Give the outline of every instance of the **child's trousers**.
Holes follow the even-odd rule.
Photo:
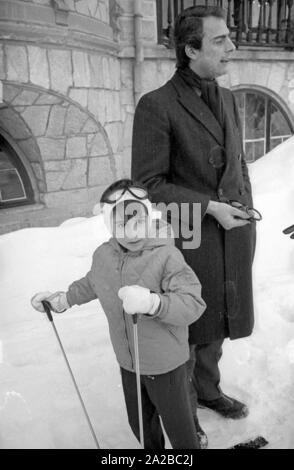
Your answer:
[[[141,375],[141,385],[143,417],[144,437],[145,449],[164,449],[164,437],[159,418],[160,415],[165,430],[173,449],[200,449],[193,417],[188,388],[187,369],[186,363],[178,368],[166,374],[151,376]],[[133,432],[138,440],[140,439],[136,381],[136,374],[121,368],[122,381],[129,423]]]

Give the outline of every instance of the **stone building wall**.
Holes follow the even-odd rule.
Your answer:
[[[108,0],[48,0],[22,0],[27,3],[38,6],[43,6],[51,8],[55,3],[57,8],[59,3],[59,9],[66,11],[67,10],[74,13],[85,16],[95,19],[101,20],[102,22],[109,23],[109,4]],[[12,0],[7,0],[10,2]]]
[[[70,11],[96,19],[100,20],[103,22],[108,23],[110,22],[109,11],[109,4],[108,0],[64,0]],[[45,4],[50,4],[50,0],[31,0],[35,3],[39,3],[40,1]]]
[[[45,203],[46,207],[56,207],[68,204],[68,198],[76,203],[83,201],[85,189],[90,197],[91,189],[102,183],[101,177],[103,173],[103,183],[110,183],[117,174],[115,159],[106,130],[114,124],[107,124],[104,129],[91,114],[73,100],[65,98],[62,94],[45,92],[33,86],[4,84],[3,96],[8,106],[1,109],[0,116],[1,127],[12,137],[14,141],[28,158],[34,173],[37,184],[39,195],[38,202]],[[120,114],[114,109],[114,115]],[[111,112],[110,105],[107,113]],[[75,192],[76,188],[81,191]]]
[[[1,214],[6,216],[6,221],[11,229],[15,228],[14,219],[26,226],[41,223],[56,223],[73,215],[89,214],[105,187],[116,179],[129,173],[124,148],[130,148],[132,120],[134,106],[132,96],[124,97],[124,77],[121,82],[121,61],[118,55],[118,48],[110,23],[108,0],[68,0],[64,2],[69,9],[59,11],[53,8],[55,3],[48,0],[15,1],[9,2],[0,0],[0,17],[7,19],[2,23],[9,33],[2,36],[0,44],[0,79],[2,83],[2,103],[0,107],[0,131],[22,158],[31,178],[35,194],[35,202],[41,204],[38,211],[20,210],[2,210]],[[33,11],[33,28],[27,16]],[[46,18],[51,20],[46,26],[40,26]],[[12,5],[20,9],[11,11]],[[44,32],[41,40],[40,28]]]
[[[218,78],[219,84],[230,89],[247,88],[259,89],[274,97],[285,110],[294,124],[294,66],[293,62],[294,56],[294,52],[275,51],[277,52],[265,51],[259,51],[258,55],[254,51],[244,50],[240,50],[235,53],[230,64],[228,75]],[[175,73],[175,58],[171,52],[162,50],[153,51],[153,58],[151,54],[144,60],[142,78],[143,76],[142,92],[145,93],[163,85]]]
[[[71,216],[88,215],[106,185],[116,179],[130,174],[132,128],[136,101],[141,94],[161,86],[172,76],[175,70],[175,52],[157,44],[157,6],[155,0],[141,0],[137,39],[134,25],[135,0],[0,0],[0,76],[3,102],[0,106],[0,131],[20,155],[31,179],[35,194],[35,206],[19,209],[1,210],[2,225],[0,231],[14,229],[20,226],[55,224]],[[265,91],[275,98],[294,121],[294,83],[293,52],[277,50],[258,50],[239,49],[230,64],[229,74],[219,80],[221,84],[230,88],[251,87]]]

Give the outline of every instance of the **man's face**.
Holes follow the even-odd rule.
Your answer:
[[[235,47],[229,36],[229,31],[224,20],[220,18],[213,17],[203,18],[203,33],[202,48],[199,50],[191,49],[189,56],[191,58],[190,65],[191,69],[195,72],[202,78],[206,78],[213,79],[218,77],[227,73],[227,67],[231,54],[235,51]]]

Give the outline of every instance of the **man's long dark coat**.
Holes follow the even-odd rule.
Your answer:
[[[190,327],[190,343],[195,344],[209,343],[229,336],[233,339],[249,336],[252,332],[254,322],[253,317],[252,269],[255,239],[255,225],[226,231],[219,225],[214,217],[206,214],[207,206],[210,200],[222,202],[228,200],[236,200],[251,206],[252,202],[251,187],[243,152],[242,135],[238,113],[231,90],[221,88],[224,104],[230,124],[227,133],[227,146],[224,141],[224,131],[208,107],[194,89],[185,83],[177,73],[162,87],[142,97],[136,109],[133,133],[132,178],[147,185],[154,203],[201,203],[202,225],[202,242],[198,249],[187,249],[182,251],[187,262],[194,269],[202,284],[202,294],[208,308],[202,317]],[[220,178],[218,167],[225,155],[226,163]],[[182,250],[182,239],[177,239],[176,244]]]

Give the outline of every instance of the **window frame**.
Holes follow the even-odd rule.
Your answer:
[[[293,121],[290,116],[290,110],[287,109],[285,105],[283,106],[273,94],[269,93],[265,90],[255,87],[248,86],[239,86],[232,89],[234,96],[238,93],[245,93],[255,94],[259,95],[263,97],[265,101],[265,154],[269,153],[272,149],[270,148],[271,144],[271,104],[273,104],[282,115],[286,121],[291,131],[292,135],[294,135],[294,125]],[[246,142],[251,140],[250,139],[246,140],[246,135],[243,135],[243,144],[245,156],[246,156],[245,147]],[[260,157],[247,163],[253,163],[263,157]],[[244,134],[243,122],[242,123],[242,130]]]
[[[21,159],[17,154],[17,153],[4,136],[0,134],[0,146],[7,152],[8,156],[16,171],[19,176],[21,184],[23,186],[26,197],[25,199],[15,199],[7,201],[0,201],[0,210],[32,204],[35,202],[34,195],[33,187],[28,174],[24,165]]]

